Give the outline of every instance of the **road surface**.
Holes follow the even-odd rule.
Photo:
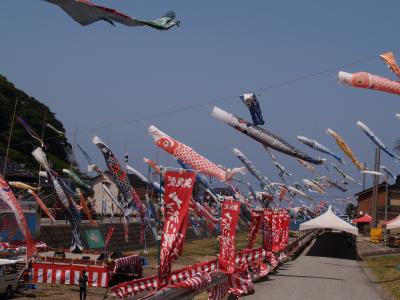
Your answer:
[[[263,299],[274,300],[351,300],[384,300],[370,282],[356,259],[356,254],[354,248],[349,245],[341,234],[335,233],[326,233],[321,236],[295,260],[282,265],[275,274],[273,274],[266,280],[255,284],[255,294],[245,297],[246,300],[259,300]]]

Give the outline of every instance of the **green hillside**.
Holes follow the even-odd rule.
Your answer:
[[[16,112],[16,116],[22,117],[32,129],[41,136],[43,134],[48,157],[53,164],[55,169],[67,167],[71,164],[75,165],[71,150],[72,148],[65,137],[58,134],[49,128],[45,127],[45,123],[49,123],[62,132],[65,132],[63,125],[55,116],[46,105],[16,88],[13,83],[9,82],[6,77],[0,75],[0,156],[5,155],[12,121],[14,108],[16,99],[18,99]],[[39,142],[32,138],[21,124],[15,120],[10,144],[9,157],[13,160],[18,163],[24,164],[28,169],[37,170],[38,165],[31,154],[32,150],[39,146]]]

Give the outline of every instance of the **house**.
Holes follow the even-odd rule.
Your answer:
[[[102,207],[104,204],[104,215],[111,215],[112,209],[114,210],[114,215],[122,215],[120,211],[117,207],[113,202],[110,196],[105,192],[103,188],[103,184],[106,186],[113,196],[117,199],[119,196],[119,191],[110,174],[107,170],[103,176],[99,175],[95,177],[91,178],[87,180],[92,187],[94,193],[90,197],[86,198],[91,202],[95,209],[96,213],[100,215],[102,212]],[[128,174],[129,181],[134,188],[137,193],[142,201],[145,201],[145,196],[147,193],[153,201],[157,201],[158,195],[151,187],[141,181],[137,176],[132,174]]]
[[[8,181],[20,181],[25,183],[30,184],[36,185],[38,181],[38,176],[34,176],[34,174],[28,170],[24,168],[24,166],[20,164],[17,163],[9,158],[8,157],[6,161],[6,156],[0,156],[0,174],[4,174],[4,176],[7,180]],[[4,169],[6,163],[6,170],[4,173]]]
[[[386,188],[386,182],[379,183],[378,188],[377,215],[378,223],[385,220],[385,207],[386,195],[388,192],[387,218],[387,220],[392,220],[400,214],[400,176],[397,176],[396,180],[394,184],[388,184],[387,189]],[[358,206],[357,207],[357,215],[368,213],[370,215],[372,215],[373,188],[371,187],[356,194]]]

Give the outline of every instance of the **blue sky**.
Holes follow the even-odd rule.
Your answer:
[[[70,134],[76,129],[81,132],[76,139],[99,165],[104,165],[100,152],[89,140],[96,134],[106,141],[122,159],[125,141],[132,165],[144,172],[143,156],[159,160],[161,164],[173,165],[172,159],[156,147],[146,132],[147,127],[152,124],[190,146],[216,163],[230,167],[240,164],[231,151],[235,146],[248,156],[263,173],[277,181],[277,173],[268,156],[260,145],[211,117],[210,113],[212,105],[200,105],[287,81],[370,57],[376,58],[342,69],[349,72],[366,71],[395,79],[377,55],[400,47],[395,34],[400,6],[397,1],[387,1],[383,6],[376,1],[277,1],[273,3],[269,1],[147,1],[97,0],[98,4],[112,7],[132,16],[145,19],[157,18],[169,10],[174,10],[182,23],[181,27],[162,32],[148,28],[130,28],[118,24],[115,28],[103,21],[83,28],[57,7],[40,0],[2,0],[0,4],[1,57],[0,72],[20,88],[48,105],[62,121]],[[398,96],[341,86],[336,82],[337,69],[317,76],[261,91],[259,97],[267,127],[310,155],[319,156],[316,152],[299,143],[295,136],[300,135],[315,139],[339,152],[332,138],[324,132],[328,127],[336,131],[350,144],[360,160],[372,166],[374,146],[354,123],[358,120],[364,121],[388,146],[393,146],[398,134],[400,123],[393,115],[399,111]],[[278,153],[278,160],[296,175],[289,182],[312,177],[294,159]],[[90,130],[104,125],[126,121],[190,106],[201,107],[106,129]],[[249,113],[237,97],[216,105],[250,120]],[[384,164],[397,174],[398,166],[383,153]],[[343,167],[352,176],[362,179],[350,162]],[[331,190],[331,196],[342,195],[340,191]],[[77,152],[77,159],[84,165],[84,158]]]

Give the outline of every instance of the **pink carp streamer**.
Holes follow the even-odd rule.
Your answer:
[[[46,215],[52,222],[55,222],[55,220],[53,216],[47,207],[37,194],[33,191],[29,189],[28,192],[29,193],[33,196],[35,200],[38,204],[42,210]]]
[[[374,90],[381,91],[393,94],[400,94],[400,83],[398,82],[372,74],[366,72],[362,72],[354,73],[353,74],[340,71],[338,75],[339,83],[346,84],[358,88],[372,89]]]
[[[159,166],[157,166],[156,162],[153,161],[153,160],[146,158],[144,158],[143,161],[149,165],[157,174],[160,174],[161,172],[161,170]]]
[[[27,255],[28,261],[37,251],[35,245],[32,239],[30,231],[22,209],[17,200],[6,180],[0,175],[0,199],[2,200],[10,207],[14,214],[18,227],[22,234],[26,242],[27,251]]]
[[[349,85],[358,88],[372,89],[374,90],[381,91],[393,94],[400,94],[400,82],[394,81],[389,79],[365,72],[360,72],[351,74],[346,72],[340,71],[338,74],[338,79],[339,83]],[[380,58],[384,60],[390,70],[394,73],[400,78],[400,69],[397,64],[393,52],[387,52],[380,55]]]
[[[158,129],[154,126],[150,126],[148,130],[149,133],[153,138],[157,146],[161,148],[183,162],[191,167],[195,170],[200,172],[206,175],[215,177],[222,181],[230,181],[237,172],[242,172],[246,169],[242,168],[235,168],[231,170],[224,170],[209,160],[199,154],[188,146],[172,138],[163,132]]]

